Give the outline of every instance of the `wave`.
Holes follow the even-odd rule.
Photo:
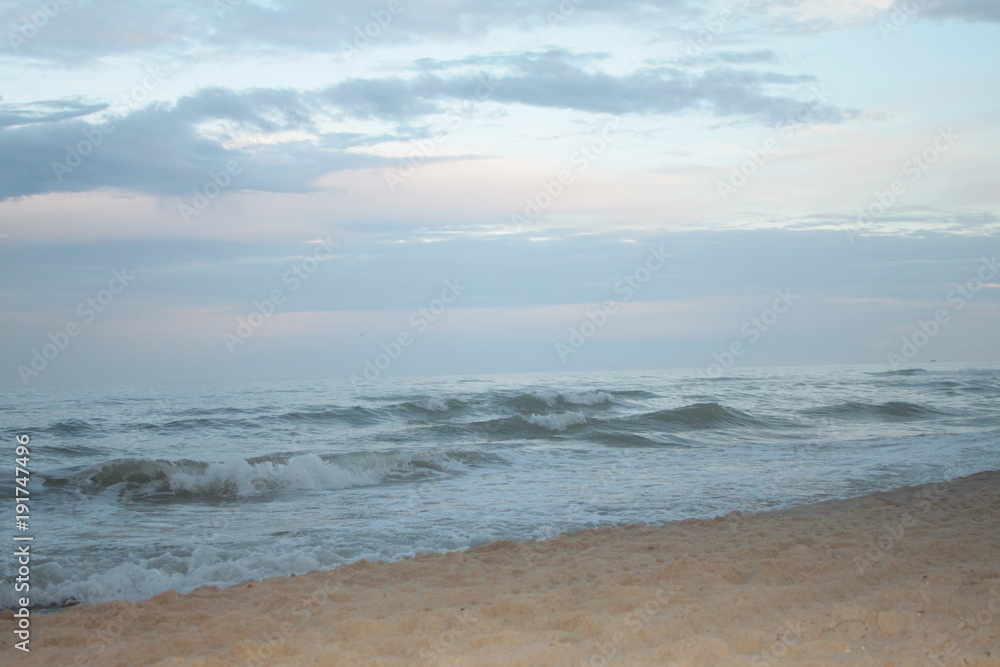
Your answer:
[[[660,398],[659,394],[643,390],[613,390],[606,392],[616,397],[644,399]]]
[[[962,391],[978,393],[1000,394],[1000,384],[983,382],[971,382],[961,388]]]
[[[571,413],[561,413],[549,414],[529,415],[521,418],[529,424],[536,425],[551,431],[561,432],[572,426],[585,424],[587,420],[586,415],[576,412]]]
[[[711,401],[652,412],[618,416],[598,416],[580,410],[561,412],[546,412],[499,417],[466,425],[451,425],[456,428],[471,427],[497,439],[553,437],[571,429],[575,436],[616,446],[627,446],[631,442],[637,446],[692,445],[691,441],[669,438],[664,441],[659,433],[665,430],[748,429],[776,429],[799,428],[804,426],[789,419],[769,417],[762,418]]]
[[[261,406],[250,409],[239,408],[228,406],[214,408],[189,408],[175,413],[180,416],[189,416],[193,417],[208,416],[231,416],[249,414],[258,414],[271,408],[271,406]]]
[[[190,409],[174,414],[187,417],[156,422],[131,423],[128,428],[150,431],[188,431],[204,429],[257,429],[264,428],[274,423],[321,423],[326,422],[362,426],[376,424],[386,419],[387,415],[384,411],[358,406],[347,407],[339,406],[312,406],[277,414],[261,414],[267,407],[251,410],[227,407],[212,409]]]
[[[406,416],[431,417],[447,417],[464,411],[469,408],[469,403],[458,399],[426,398],[421,400],[407,401],[390,405],[388,409]]]
[[[586,439],[609,447],[632,448],[651,448],[674,447],[689,448],[694,446],[693,441],[674,435],[669,436],[662,434],[654,436],[646,434],[612,431],[596,431],[583,435]]]
[[[522,438],[531,439],[551,437],[572,427],[586,424],[588,420],[584,413],[554,413],[519,415],[507,416],[464,424],[451,426],[460,431],[484,434],[491,440],[497,439],[501,440]]]
[[[292,422],[305,421],[320,422],[327,421],[342,422],[354,425],[371,425],[383,421],[387,415],[382,411],[360,406],[344,407],[334,406],[311,410],[302,410],[289,412],[270,418],[280,421]]]
[[[245,428],[260,428],[260,425],[249,419],[231,419],[198,417],[187,419],[174,419],[158,423],[152,422],[133,424],[129,428],[148,431],[158,431],[179,432],[219,428],[225,429],[234,427]]]
[[[888,420],[892,421],[926,419],[938,417],[945,414],[937,410],[926,406],[905,402],[893,401],[880,404],[857,402],[849,402],[836,405],[808,409],[801,411],[802,414],[810,416],[849,418],[862,418]]]
[[[107,450],[76,443],[71,444],[50,446],[46,448],[46,452],[49,456],[53,454],[64,455],[70,457],[88,457],[107,452]]]
[[[47,487],[55,487],[84,497],[110,492],[122,497],[159,500],[176,499],[204,499],[252,496],[290,491],[336,490],[418,479],[433,473],[455,473],[469,470],[470,465],[501,460],[498,456],[483,453],[447,450],[414,453],[398,452],[361,452],[323,456],[316,455],[264,456],[246,459],[234,458],[221,462],[181,460],[122,458],[54,474],[41,474]]]
[[[942,381],[930,382],[924,385],[929,389],[941,394],[952,396],[964,394],[981,394],[996,395],[1000,394],[1000,385],[989,382],[974,380],[959,381],[943,380]]]
[[[865,374],[876,377],[891,377],[904,376],[902,377],[919,375],[928,373],[927,369],[919,368],[909,368],[907,369],[901,369],[876,372],[868,372]]]
[[[59,436],[75,436],[91,434],[100,431],[101,427],[91,422],[80,419],[69,419],[56,422],[45,427],[35,430],[36,433],[44,433]]]
[[[241,407],[228,405],[187,407],[179,410],[158,413],[151,411],[142,419],[110,425],[98,420],[73,419],[60,421],[34,431],[66,437],[98,436],[112,432],[142,431],[152,433],[192,433],[202,431],[228,432],[274,428],[289,424],[365,427],[395,422],[459,422],[473,414],[482,419],[497,415],[516,416],[542,415],[569,411],[614,409],[617,400],[634,401],[657,397],[655,393],[639,390],[608,391],[598,390],[582,390],[578,391],[538,389],[515,391],[491,391],[451,397],[420,395],[371,396],[362,405],[326,404],[304,404],[277,409],[277,405],[264,403]]]
[[[711,402],[694,404],[678,408],[662,410],[633,417],[625,418],[630,421],[639,420],[658,426],[681,426],[691,429],[711,429],[735,427],[754,428],[765,428],[788,424],[773,420],[760,419],[740,410]]]
[[[945,380],[926,383],[927,388],[940,389],[961,389],[967,387],[962,383],[957,381]]]
[[[533,392],[513,395],[502,400],[503,406],[511,409],[520,414],[528,414],[553,409],[582,406],[586,407],[609,406],[614,403],[615,399],[611,393],[603,391],[561,392],[545,390],[540,390]]]

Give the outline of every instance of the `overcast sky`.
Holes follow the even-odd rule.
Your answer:
[[[993,0],[806,0],[478,2],[263,0],[177,1],[33,0],[0,7],[0,383],[11,387],[185,380],[311,378],[685,367],[718,375],[735,366],[874,362],[890,367],[939,361],[1000,359],[1000,186],[1000,4]]]

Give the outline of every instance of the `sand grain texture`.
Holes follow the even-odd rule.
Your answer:
[[[587,665],[1000,665],[1000,473],[990,472],[957,480],[759,515],[733,513],[721,518],[587,531],[534,543],[497,542],[465,553],[431,554],[393,564],[361,562],[330,571],[268,580],[221,590],[205,586],[185,596],[171,591],[137,604],[120,602],[80,605],[53,615],[32,615],[31,655],[15,651],[9,611],[0,622],[0,645],[5,664],[46,665]]]

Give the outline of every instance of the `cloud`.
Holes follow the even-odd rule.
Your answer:
[[[106,109],[108,105],[104,104],[86,104],[78,100],[68,99],[64,100],[45,100],[22,104],[0,103],[0,128],[13,127],[36,123],[50,123],[80,117]]]
[[[3,39],[3,49],[10,48],[15,58],[37,59],[57,62],[62,66],[75,66],[103,57],[163,50],[190,48],[210,35],[215,13],[211,2],[156,0],[140,3],[121,3],[104,0],[81,2],[66,0],[22,0],[5,3],[0,12],[0,25],[10,26]]]
[[[544,52],[525,52],[503,56],[492,56],[445,63],[452,68],[472,64],[489,64],[492,70],[452,75],[424,74],[412,79],[349,80],[327,88],[320,96],[327,101],[339,105],[361,117],[376,117],[401,121],[411,115],[436,111],[446,99],[473,100],[486,97],[492,101],[597,113],[675,114],[684,112],[705,111],[720,116],[742,116],[768,124],[778,124],[802,102],[794,97],[770,92],[778,88],[798,90],[817,79],[810,75],[795,75],[718,67],[698,74],[663,66],[645,67],[617,77],[585,66],[599,56],[585,54],[579,57],[559,48]],[[840,122],[856,113],[821,104],[810,117],[819,122]],[[443,65],[425,58],[417,63],[419,70],[437,70]],[[748,56],[759,60],[768,58],[765,51]]]
[[[665,0],[654,4],[641,0],[573,0],[540,4],[524,0],[488,4],[472,0],[414,4],[401,0],[361,0],[349,3],[330,3],[323,0],[287,0],[280,3],[249,0],[153,0],[139,4],[99,0],[83,3],[51,0],[56,10],[44,13],[36,0],[21,0],[0,8],[0,25],[12,26],[5,42],[15,35],[14,56],[78,64],[102,57],[154,52],[176,56],[197,54],[201,58],[207,49],[259,53],[270,50],[336,53],[353,48],[356,35],[375,34],[368,41],[386,45],[432,40],[465,39],[505,29],[552,31],[570,22],[577,24],[589,22],[668,26],[700,17],[704,10],[689,0]],[[42,28],[31,18],[41,14]]]
[[[692,57],[683,58],[681,62],[686,66],[702,66],[722,64],[740,65],[757,64],[770,64],[779,62],[778,54],[770,49],[760,49],[751,52],[739,51],[723,51]]]
[[[577,368],[669,365],[705,365],[741,335],[741,326],[771,304],[778,288],[799,297],[791,314],[761,341],[761,363],[880,360],[920,321],[944,306],[955,281],[966,280],[981,266],[982,249],[997,239],[943,234],[925,237],[872,238],[851,246],[840,232],[754,231],[662,233],[650,231],[624,239],[618,233],[560,238],[531,244],[522,239],[476,240],[456,238],[440,243],[397,243],[400,235],[338,237],[337,257],[324,263],[293,293],[281,276],[312,247],[289,241],[125,241],[100,244],[24,243],[0,265],[0,304],[7,327],[0,327],[0,367],[12,369],[30,359],[32,349],[48,342],[47,333],[76,317],[72,307],[105,285],[111,270],[124,268],[140,277],[79,342],[83,347],[62,359],[40,381],[48,383],[82,362],[89,366],[74,373],[76,381],[94,381],[106,367],[130,374],[120,382],[167,378],[179,367],[221,380],[298,363],[294,374],[315,371],[318,357],[330,355],[323,372],[350,375],[408,324],[408,315],[439,295],[445,278],[469,287],[422,342],[421,357],[427,365],[412,372],[478,372],[485,355],[499,370],[548,368],[565,370],[552,346],[605,300],[619,300],[620,312],[576,360]],[[942,339],[957,359],[965,353],[993,354],[1000,289],[983,289]],[[284,290],[287,300],[234,358],[220,338],[275,288]],[[626,303],[614,286],[644,263],[649,246],[662,247],[670,259]],[[18,383],[17,375],[9,371],[0,382]]]
[[[776,125],[802,104],[801,93],[815,77],[719,67],[696,73],[658,65],[615,76],[595,67],[602,56],[555,49],[543,52],[525,52],[450,62],[446,71],[431,73],[434,63],[421,60],[414,77],[352,78],[319,90],[259,89],[236,91],[218,87],[202,89],[171,104],[160,102],[136,109],[116,103],[113,116],[96,114],[108,106],[71,100],[3,106],[0,116],[7,126],[0,131],[0,199],[49,192],[76,192],[107,187],[160,195],[189,194],[230,162],[255,163],[233,184],[234,188],[296,193],[310,190],[317,178],[332,171],[377,166],[387,161],[363,150],[382,142],[426,136],[430,130],[417,128],[426,116],[442,112],[448,103],[482,101],[603,114],[667,115],[700,112]],[[395,130],[374,134],[320,129],[331,118],[342,123],[373,120],[396,124]],[[839,122],[855,113],[816,101],[809,116],[812,122]],[[470,63],[490,64],[489,69],[469,70]],[[261,159],[251,157],[265,145]]]
[[[822,31],[840,28],[846,25],[856,25],[870,23],[877,20],[879,14],[892,4],[893,0],[840,0],[836,3],[825,0],[767,0],[762,8],[777,24],[788,23],[797,31]]]
[[[250,91],[242,94],[220,89],[207,89],[169,104],[156,103],[123,115],[88,120],[80,118],[12,127],[0,131],[0,199],[51,192],[76,192],[104,188],[117,188],[165,196],[191,193],[232,162],[241,165],[239,177],[233,177],[233,190],[262,190],[278,192],[301,192],[310,190],[317,177],[334,170],[380,165],[381,158],[346,151],[361,141],[360,135],[344,133],[323,137],[321,142],[279,139],[278,131],[310,127],[310,113],[294,91]],[[222,129],[209,136],[198,128],[205,123],[223,123]]]
[[[915,2],[918,6],[916,10],[920,15],[945,18],[955,18],[971,22],[983,22],[1000,23],[1000,4],[993,0],[924,0],[920,2],[913,0],[897,0],[892,9],[906,12]]]

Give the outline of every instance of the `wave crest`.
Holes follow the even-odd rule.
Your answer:
[[[89,495],[113,492],[120,496],[155,499],[184,498],[203,499],[250,496],[285,491],[337,490],[425,476],[430,472],[457,472],[469,469],[465,462],[474,464],[484,457],[474,452],[430,452],[414,453],[371,452],[354,455],[325,457],[313,454],[294,456],[267,456],[248,459],[234,458],[219,462],[183,460],[116,459],[63,474],[45,476],[45,486],[61,488],[71,493]]]
[[[571,426],[585,424],[587,419],[584,414],[576,412],[562,413],[530,415],[522,417],[525,422],[553,431],[560,432],[564,431]]]
[[[661,424],[678,425],[693,429],[707,429],[731,427],[765,427],[773,425],[765,421],[754,417],[747,413],[734,408],[730,408],[713,402],[694,404],[678,408],[662,410],[644,415],[645,420]]]

